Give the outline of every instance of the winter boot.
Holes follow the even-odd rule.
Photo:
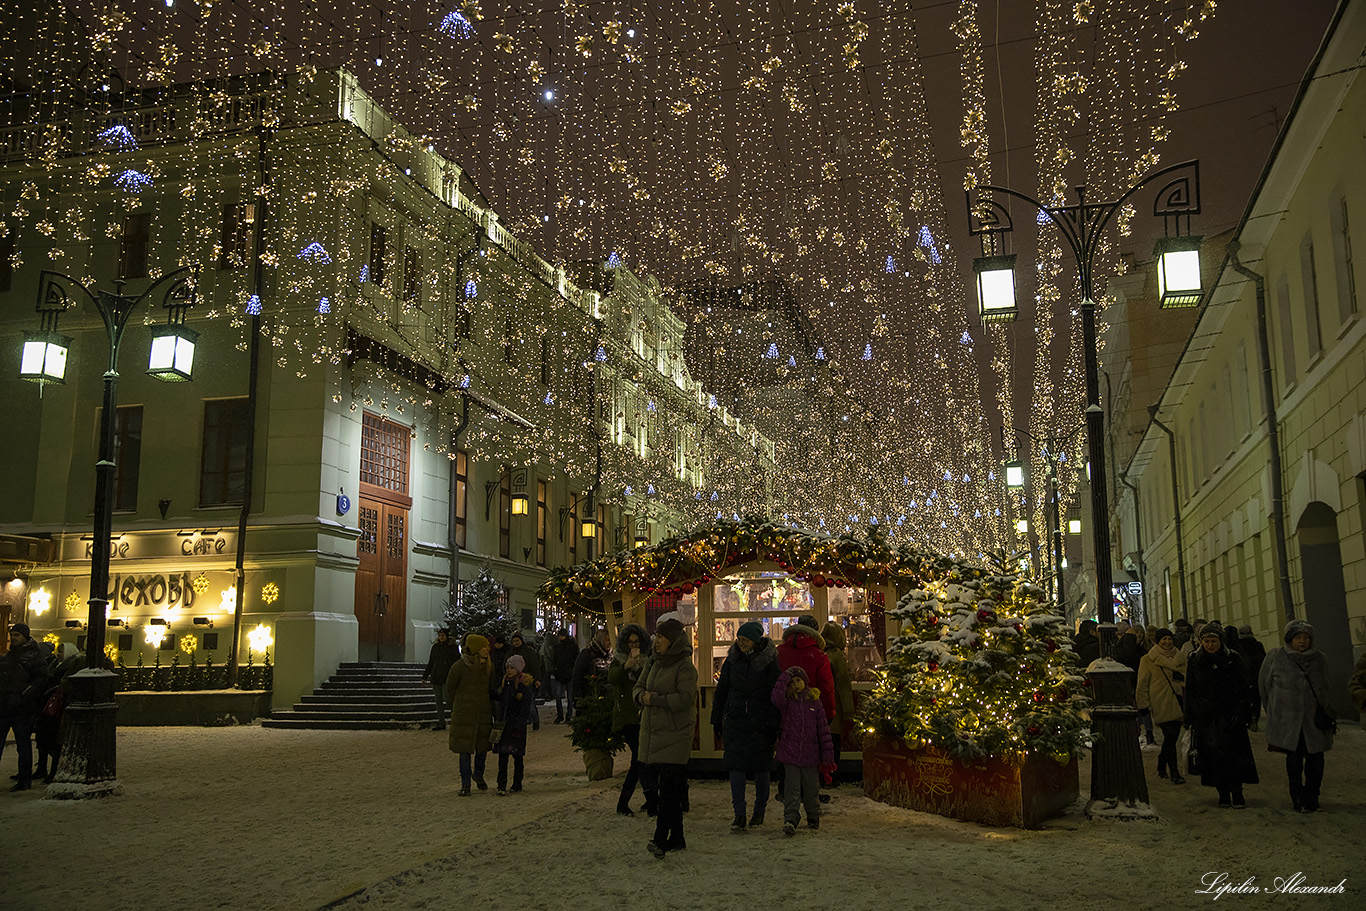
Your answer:
[[[658,808],[658,790],[645,790],[645,801],[643,809],[647,816],[652,818],[657,816]]]
[[[743,813],[739,813],[734,818],[730,828],[731,834],[744,834],[746,830],[746,821]]]
[[[765,821],[765,815],[764,810],[756,809],[750,819],[748,825],[751,828],[763,826]]]

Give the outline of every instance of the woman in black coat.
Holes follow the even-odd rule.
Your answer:
[[[1245,806],[1243,784],[1258,784],[1258,775],[1246,728],[1253,718],[1254,686],[1239,655],[1226,646],[1222,627],[1215,621],[1202,628],[1198,647],[1190,656],[1187,665],[1184,701],[1185,724],[1191,727],[1198,758],[1201,784],[1217,788],[1220,808],[1241,808]]]
[[[769,793],[770,771],[781,717],[771,701],[771,693],[780,673],[777,651],[759,623],[751,621],[741,625],[722,667],[711,714],[711,723],[722,738],[724,747],[724,765],[729,771],[734,812],[732,832],[744,832],[746,828],[745,780],[751,773],[755,781],[755,808],[748,826],[763,825]]]

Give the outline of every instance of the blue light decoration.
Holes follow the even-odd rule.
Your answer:
[[[966,472],[963,477],[963,483],[971,483],[971,478]]]
[[[105,150],[128,151],[135,150],[138,146],[136,139],[128,128],[122,124],[113,124],[97,134],[97,140]]]
[[[1047,225],[1051,220],[1048,214],[1044,210],[1040,209],[1036,215],[1036,224],[1041,225]]]
[[[717,406],[717,402],[715,394],[710,394],[709,397],[708,409],[715,409]]]
[[[788,366],[795,368],[797,365],[794,357],[789,354],[788,361]]]
[[[262,311],[262,304],[258,295],[252,294],[249,298],[244,308],[244,312],[248,315],[255,316],[260,315]]]
[[[460,384],[461,388],[469,388],[471,380],[470,376],[466,373],[462,378],[462,379]]]
[[[1059,452],[1058,459],[1059,462],[1065,462],[1067,458],[1065,450],[1064,452]]]
[[[826,358],[825,353],[823,347],[818,347],[814,358],[818,361],[824,361]]]
[[[884,269],[887,274],[895,273],[896,269],[896,265],[893,256],[889,255],[886,257]]]
[[[914,511],[917,506],[917,500],[911,500],[908,507],[908,511]]]
[[[625,488],[624,493],[625,496],[633,496],[633,486],[628,484]]]
[[[989,470],[987,481],[995,481],[996,477],[994,471],[995,470]]]
[[[952,475],[949,470],[946,469],[943,476],[943,480],[948,481],[952,481]]]
[[[824,528],[825,526],[825,521],[822,517],[819,521],[819,527]]]
[[[723,517],[722,511],[718,510],[716,514],[716,519],[720,521]]]
[[[878,525],[879,521],[877,516],[871,516],[869,522],[870,525]]]
[[[714,490],[711,495],[710,500],[714,502],[718,501],[719,497],[718,492]]]
[[[647,495],[651,496],[655,495],[655,486],[651,483],[647,485]]]
[[[366,284],[369,280],[369,269],[368,264],[362,264],[359,275],[359,284]]]
[[[148,175],[131,169],[127,169],[115,176],[113,182],[116,187],[126,192],[137,193],[152,185],[153,179]]]
[[[607,260],[606,266],[613,269],[621,267],[623,261],[617,251],[612,251]]]
[[[550,392],[547,392],[545,397],[542,403],[546,405],[551,405],[554,401],[553,396]]]
[[[296,255],[298,259],[317,265],[323,265],[330,264],[332,260],[331,256],[319,242],[313,241],[306,246]]]
[[[930,262],[937,265],[942,263],[942,258],[938,250],[928,226],[921,226],[917,239],[917,244],[926,250],[929,257]]]
[[[979,519],[983,517],[982,516],[980,509],[979,509],[975,511],[975,516],[973,517]]]
[[[331,311],[330,301],[328,297],[322,297],[319,302],[317,309],[318,314],[329,314]]]
[[[960,339],[960,344],[970,346],[974,343],[968,331],[965,330]]]
[[[902,526],[906,518],[904,514],[900,514],[896,522],[897,526]]]
[[[903,476],[903,486],[910,487],[910,482],[908,476]]]
[[[1001,511],[999,507],[997,508],[996,509],[994,514],[999,517],[1001,515]]]
[[[733,512],[732,517],[734,521],[740,521],[740,517],[739,517],[738,513]]]
[[[594,357],[597,362],[605,362],[607,359],[607,355],[603,346],[599,345],[596,350]]]
[[[471,278],[467,280],[464,286],[464,294],[466,299],[474,299],[477,295],[478,291],[475,279]]]
[[[654,400],[647,400],[647,411],[651,413],[655,413],[658,409]]]
[[[694,497],[695,500],[699,500],[703,497],[700,490],[695,492]]]
[[[779,357],[779,352],[776,343],[771,342],[767,350],[764,355],[765,358],[770,359],[775,359]]]
[[[872,359],[872,350],[871,343],[866,343],[865,348],[861,356],[862,360],[869,361]]]
[[[443,18],[438,28],[441,33],[453,39],[466,39],[474,36],[474,27],[467,17],[459,10],[453,10]]]

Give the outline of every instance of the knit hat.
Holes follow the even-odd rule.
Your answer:
[[[1213,636],[1224,640],[1224,628],[1217,620],[1211,621],[1200,628],[1198,636],[1202,639]]]
[[[806,670],[799,666],[794,666],[789,669],[791,673],[791,678],[800,678],[805,683],[809,683],[809,676]]]
[[[1314,628],[1307,620],[1297,619],[1289,622],[1286,626],[1283,639],[1285,643],[1290,644],[1294,637],[1302,633],[1308,634],[1311,638],[1311,645],[1314,634]]]
[[[487,638],[481,635],[475,634],[468,634],[465,639],[465,650],[470,653],[475,654],[488,648],[490,643]]]
[[[528,638],[520,631],[515,631],[511,636],[511,640],[521,640],[524,645]]]
[[[520,674],[525,668],[526,663],[524,658],[522,656],[514,654],[507,659],[506,666],[514,669]]]
[[[745,638],[757,644],[763,638],[764,632],[762,625],[755,621],[748,621],[741,625],[737,631],[737,636]]]
[[[1239,635],[1249,637],[1253,636],[1253,631],[1251,625],[1245,624],[1238,628]]]
[[[684,626],[676,617],[672,617],[657,625],[656,635],[663,637],[671,644],[677,641],[683,634]]]
[[[10,628],[10,633],[20,633],[26,638],[31,638],[30,628],[27,624],[21,623],[15,623]]]
[[[797,624],[808,627],[814,630],[820,629],[814,616],[810,614],[803,614],[798,619]]]
[[[1153,633],[1153,640],[1159,644],[1164,637],[1174,637],[1174,634],[1169,630],[1165,628],[1158,628]]]

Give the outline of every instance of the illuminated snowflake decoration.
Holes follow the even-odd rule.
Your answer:
[[[183,635],[180,640],[180,649],[187,654],[192,656],[196,653],[198,646],[198,640],[196,636],[192,635]]]
[[[115,176],[113,182],[116,187],[126,192],[133,193],[139,193],[144,189],[152,185],[153,180],[150,176],[132,169],[128,169]]]
[[[270,605],[274,603],[279,597],[280,592],[278,587],[274,582],[269,582],[261,589],[261,598],[264,604]]]
[[[258,295],[252,294],[248,300],[244,308],[244,312],[248,315],[256,316],[261,314],[262,310],[262,306],[261,301]]]
[[[606,264],[608,268],[619,268],[622,264],[622,260],[619,254],[614,250],[609,256]]]
[[[772,359],[777,359],[780,355],[776,343],[770,343],[769,347],[764,356],[765,358]]]
[[[259,625],[248,634],[248,640],[252,649],[258,651],[266,651],[273,643],[273,639],[271,628],[264,624],[257,624]]]
[[[202,573],[191,582],[192,588],[196,594],[201,596],[207,593],[210,588],[210,581],[206,575]]]
[[[464,292],[466,299],[474,299],[477,295],[478,292],[476,280],[470,279],[465,283]]]
[[[866,343],[865,348],[861,356],[861,359],[867,361],[871,360],[873,355],[872,350],[871,343]]]
[[[138,146],[136,139],[128,128],[122,124],[114,124],[98,133],[97,138],[100,145],[106,150],[127,151],[135,150]]]
[[[551,393],[547,392],[542,404],[549,405],[553,404],[554,399]]]
[[[960,339],[960,344],[967,345],[969,346],[973,344],[973,340],[970,335],[968,331],[965,330],[962,335]]]
[[[453,10],[444,17],[438,28],[440,32],[453,39],[467,39],[474,35],[474,27],[467,17],[459,10]]]
[[[318,265],[324,265],[332,263],[332,258],[322,245],[315,241],[304,247],[297,255],[298,259]]]
[[[319,302],[317,309],[318,314],[329,314],[331,311],[331,305],[328,297],[322,297]]]
[[[67,597],[64,602],[67,611],[72,612],[78,609],[81,603],[79,596],[73,591]]]

